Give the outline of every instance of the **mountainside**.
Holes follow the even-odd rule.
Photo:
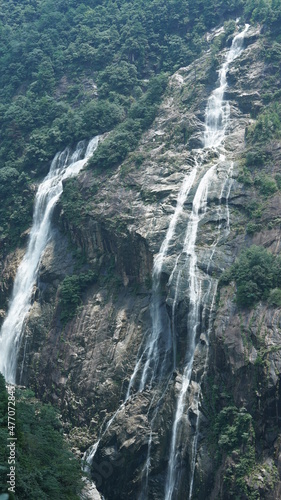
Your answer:
[[[84,27],[87,18],[91,26],[82,35],[98,38],[110,28],[106,45],[92,41],[86,48],[77,35],[78,23],[72,29],[67,50],[58,37],[60,53],[73,55],[58,69],[63,56],[52,49],[50,59],[55,61],[52,88],[38,90],[33,80],[24,76],[25,86],[6,87],[2,95],[3,127],[9,116],[6,103],[11,99],[10,108],[25,99],[25,111],[33,100],[67,107],[59,125],[56,117],[46,119],[40,129],[32,117],[33,129],[25,130],[16,150],[8,157],[8,132],[4,137],[2,168],[3,222],[0,299],[1,315],[4,319],[17,269],[24,254],[30,225],[31,201],[47,169],[49,157],[69,144],[68,157],[79,163],[90,137],[99,134],[97,150],[92,149],[87,165],[75,178],[62,177],[63,192],[53,209],[51,235],[42,254],[17,355],[16,382],[33,390],[37,398],[60,409],[66,438],[75,455],[85,460],[84,469],[106,500],[134,498],[159,500],[204,499],[279,499],[281,494],[280,382],[281,290],[280,224],[281,193],[280,2],[258,4],[218,4],[204,8],[201,20],[197,18],[201,3],[197,2],[184,18],[186,3],[167,1],[157,27],[158,2],[143,2],[137,8],[134,2],[101,2],[95,7],[85,1],[75,12]],[[50,2],[24,3],[24,16],[31,16],[34,26],[51,23]],[[33,135],[44,133],[52,138],[40,156],[28,156],[37,143]],[[8,1],[2,14],[10,21],[21,8]],[[85,86],[80,98],[72,98],[70,80]],[[97,65],[98,55],[106,47],[112,52]],[[60,20],[69,26],[70,2]],[[24,207],[22,223],[9,210],[17,214]],[[14,17],[15,27],[29,24]],[[64,137],[53,139],[58,126]],[[84,497],[97,498],[94,489]],[[45,7],[46,17],[35,13]],[[67,128],[64,120],[74,112]],[[236,13],[245,17],[235,22]],[[154,35],[148,25],[152,18]],[[91,57],[94,71],[87,64]],[[55,8],[64,12],[58,1]],[[8,3],[15,9],[8,13]],[[112,46],[114,29],[116,46]]]

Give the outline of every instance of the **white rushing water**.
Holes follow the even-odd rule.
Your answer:
[[[82,467],[85,472],[90,472],[91,464],[94,458],[101,440],[114,421],[116,417],[129,399],[137,377],[140,371],[141,375],[138,391],[142,391],[147,383],[152,383],[156,375],[157,369],[159,362],[158,351],[159,347],[158,343],[162,332],[170,325],[164,325],[161,308],[160,281],[164,261],[168,251],[170,243],[174,235],[175,229],[180,216],[183,210],[184,204],[193,185],[196,175],[198,165],[196,161],[194,165],[186,175],[183,182],[177,198],[177,203],[175,211],[171,218],[165,238],[155,259],[153,269],[153,284],[151,308],[152,329],[143,352],[138,357],[133,374],[132,374],[124,401],[111,418],[106,425],[104,430],[100,432],[99,438],[84,454],[82,461]],[[148,447],[148,451],[146,463],[144,468],[145,470],[146,484],[148,479],[148,474],[150,462],[150,455],[152,439],[152,434],[153,422],[151,422],[151,430]],[[147,359],[142,367],[142,362],[145,355]],[[168,332],[168,338],[172,335]]]
[[[223,142],[229,122],[230,112],[229,104],[222,99],[227,85],[226,77],[230,63],[242,52],[244,34],[249,29],[247,25],[245,30],[234,38],[233,42],[219,73],[219,86],[211,95],[207,104],[205,120],[204,148],[197,150],[192,164],[182,183],[178,196],[175,210],[170,220],[168,229],[159,251],[154,260],[152,277],[153,281],[151,305],[152,327],[144,346],[140,348],[135,367],[130,380],[125,400],[107,423],[97,442],[86,451],[83,458],[83,467],[86,472],[90,472],[92,462],[98,449],[100,442],[117,416],[131,396],[132,389],[138,384],[137,391],[143,391],[145,387],[151,388],[154,381],[164,371],[166,359],[160,351],[173,351],[173,361],[170,368],[174,370],[176,363],[175,334],[175,319],[179,285],[184,275],[181,268],[178,270],[180,259],[184,255],[185,266],[188,270],[188,281],[186,285],[189,290],[190,305],[187,323],[188,344],[183,375],[173,425],[167,477],[165,488],[165,500],[171,500],[175,494],[177,480],[178,442],[182,419],[186,408],[186,397],[191,378],[196,344],[196,336],[200,321],[200,311],[203,303],[203,316],[209,316],[203,320],[207,325],[213,306],[217,282],[210,277],[207,291],[203,290],[202,282],[197,265],[196,242],[199,223],[203,218],[207,209],[208,194],[209,188],[216,176],[218,166],[225,161]],[[169,282],[169,286],[175,275],[175,291],[172,309],[172,323],[165,314],[165,304],[161,295],[161,276],[170,245],[173,241],[177,225],[191,189],[195,185],[196,177],[203,171],[203,175],[199,183],[193,200],[192,209],[185,235],[182,253],[178,255]],[[151,463],[151,452],[154,422],[158,413],[156,408],[151,419],[147,456],[142,473],[143,484],[139,499],[144,500],[148,497],[148,480]],[[231,178],[232,164],[221,181],[219,204],[223,197],[226,201],[226,227],[224,231],[224,238],[229,232],[229,216],[228,201],[232,182]],[[191,500],[196,457],[199,422],[197,417],[196,432],[192,445],[190,490],[187,496]],[[204,164],[209,148],[218,152],[219,161],[204,172]],[[222,226],[219,220],[218,234],[214,243],[209,266],[219,240]],[[198,413],[201,390],[200,385],[194,403]],[[207,360],[206,356],[204,372],[201,378],[204,377]],[[157,407],[164,396],[162,392]],[[210,331],[210,323],[207,334],[207,342]],[[221,207],[219,207],[219,218],[221,218]]]
[[[159,339],[165,334],[166,338],[171,339],[171,334],[169,321],[164,324],[164,316],[162,311],[163,301],[161,297],[161,276],[163,268],[163,264],[169,248],[169,245],[173,238],[178,220],[183,210],[184,204],[192,187],[196,177],[198,165],[196,161],[193,168],[185,177],[178,195],[176,208],[169,224],[168,230],[158,253],[154,260],[152,276],[153,287],[152,288],[151,314],[152,322],[152,329],[151,334],[148,339],[145,351],[146,357],[146,361],[142,370],[141,380],[139,390],[142,391],[147,383],[150,382],[150,387],[156,376],[159,361]]]
[[[8,311],[0,332],[0,372],[4,375],[7,382],[16,383],[17,360],[22,338],[26,318],[31,306],[33,292],[36,281],[41,258],[51,235],[51,219],[54,207],[63,191],[63,180],[77,175],[84,166],[97,147],[99,138],[95,137],[89,143],[85,151],[85,142],[80,142],[72,155],[69,149],[57,154],[52,162],[49,173],[39,186],[36,196],[33,218],[33,223],[26,252],[16,274],[12,294]]]
[[[170,243],[174,236],[176,227],[185,203],[196,178],[199,164],[200,154],[198,154],[198,158],[194,158],[194,165],[191,171],[186,175],[179,192],[176,208],[170,221],[168,229],[158,255],[155,257],[152,276],[153,283],[151,308],[152,326],[152,330],[147,342],[144,354],[146,358],[142,371],[139,390],[142,391],[148,382],[152,383],[156,375],[159,362],[159,339],[165,335],[168,339],[174,338],[173,331],[164,331],[171,328],[169,323],[163,324],[163,318],[161,292],[161,283],[160,281],[164,263],[166,258]],[[205,117],[204,149],[216,149],[222,144],[229,121],[230,111],[230,107],[228,102],[223,100],[223,96],[227,85],[227,74],[229,66],[233,60],[237,58],[243,49],[243,44],[244,34],[248,28],[247,26],[244,31],[236,36],[233,41],[232,46],[219,72],[219,86],[213,92],[208,100]],[[195,238],[193,245],[195,245],[198,224],[193,220],[192,229],[192,234]],[[205,184],[197,188],[204,191],[206,185],[208,190],[209,178],[210,174],[206,174]],[[194,208],[193,212],[202,209],[199,199],[199,206]],[[202,203],[206,203],[203,191],[202,194]],[[184,252],[188,252],[191,247],[184,248]],[[190,240],[190,236],[187,231],[186,239]],[[175,349],[172,345],[174,353],[175,357]]]
[[[216,175],[218,165],[225,160],[223,143],[229,122],[230,114],[230,108],[229,103],[223,100],[224,93],[227,86],[227,74],[230,64],[242,53],[244,36],[248,28],[247,24],[245,29],[233,39],[232,45],[219,72],[219,86],[213,92],[208,100],[205,115],[204,149],[213,149],[219,154],[219,163],[211,166],[203,176],[199,184],[193,201],[192,210],[186,233],[184,244],[184,251],[188,268],[189,311],[187,325],[188,344],[185,363],[172,430],[172,435],[169,458],[167,478],[165,488],[165,500],[171,500],[176,497],[175,492],[177,481],[177,470],[180,459],[180,438],[183,422],[183,417],[186,411],[186,398],[191,378],[196,345],[196,338],[200,323],[200,312],[202,304],[205,308],[207,303],[211,298],[210,311],[211,311],[216,288],[216,281],[211,279],[209,288],[203,299],[203,280],[197,265],[196,243],[198,227],[207,209],[208,191]],[[192,447],[190,489],[188,499],[192,499],[192,493],[198,436],[198,416],[196,426],[197,432]],[[225,179],[222,184],[221,197],[226,184]],[[199,399],[199,392],[196,403],[198,410]],[[230,191],[231,183],[227,195],[227,204]],[[229,214],[228,216],[227,226],[229,226]]]

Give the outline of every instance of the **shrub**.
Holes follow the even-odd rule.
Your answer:
[[[112,103],[108,101],[99,101],[93,100],[87,104],[84,109],[82,115],[84,134],[86,136],[90,135],[92,136],[96,135],[101,134],[110,130],[124,119],[124,112],[123,108],[119,105]]]
[[[248,281],[237,286],[236,300],[238,305],[243,306],[250,306],[257,301],[261,299],[262,295],[262,293],[257,284],[253,281]]]
[[[82,487],[80,464],[68,449],[63,437],[62,428],[56,411],[49,405],[43,405],[35,399],[32,391],[26,391],[16,390],[16,421],[15,434],[17,439],[16,456],[16,498],[23,500],[32,500],[52,498],[54,499],[63,498],[70,500],[78,500]],[[7,394],[4,378],[0,373],[0,494],[7,492],[8,449],[7,414],[8,409]]]
[[[226,272],[222,276],[220,280],[220,286],[234,280],[236,284],[237,288],[236,300],[238,305],[247,307],[251,306],[256,302],[260,300],[267,300],[272,290],[280,286],[281,282],[281,258],[273,255],[262,247],[254,245],[247,250],[243,251],[232,267]],[[277,292],[275,292],[272,297],[277,297]]]
[[[137,140],[135,135],[131,132],[127,131],[116,131],[115,133],[99,145],[97,151],[89,161],[87,166],[97,168],[103,170],[116,167],[125,159],[129,151],[131,151],[136,145]]]
[[[281,306],[281,289],[279,288],[275,288],[270,291],[269,297],[268,301],[270,305],[274,306],[279,307]]]
[[[5,167],[0,169],[0,218],[1,222],[0,233],[0,256],[5,252],[9,250],[9,247],[19,244],[20,236],[31,223],[32,218],[33,200],[33,194],[31,193],[28,176],[24,173],[19,173],[14,167]]]
[[[252,217],[260,218],[262,215],[263,209],[263,205],[258,202],[257,200],[253,199],[245,206],[245,208],[249,217],[254,218]]]
[[[81,221],[87,212],[85,200],[82,196],[79,181],[75,178],[70,178],[65,181],[64,186],[63,192],[60,200],[64,213],[66,217],[71,223],[76,225],[81,224]]]
[[[240,170],[237,180],[247,186],[251,186],[253,183],[252,175],[249,169],[245,167],[242,167],[244,168]]]
[[[246,227],[246,232],[251,235],[257,233],[255,232],[259,232],[262,228],[262,225],[258,223],[250,222],[249,222]]]
[[[218,436],[218,444],[223,450],[227,452],[239,449],[241,445],[247,444],[251,445],[253,437],[252,416],[243,409],[239,409],[234,406],[230,406],[222,409],[216,419],[215,429]]]
[[[137,71],[136,66],[125,61],[120,61],[122,62],[112,64],[107,66],[106,69],[99,74],[98,82],[100,86],[100,92],[103,96],[107,96],[111,90],[118,92],[125,95],[130,93],[138,81],[137,76]]]
[[[281,133],[281,121],[280,117],[281,113],[281,105],[278,103],[274,103],[266,108],[258,117],[257,121],[248,129],[247,134],[247,141],[253,144],[256,143],[262,143],[268,140],[279,137]]]
[[[278,188],[280,191],[281,187],[281,174],[277,173],[275,176],[275,180]]]
[[[265,196],[269,196],[273,194],[278,190],[277,185],[275,180],[269,176],[263,173],[256,177],[254,182],[257,187],[258,187],[261,194]]]
[[[83,291],[87,288],[87,286],[95,282],[97,278],[97,274],[93,271],[89,271],[86,273],[82,273],[79,275],[74,275],[65,277],[60,287],[59,292],[59,298],[60,318],[63,324],[65,324],[69,321],[75,316],[77,309],[80,304],[82,300],[82,295]]]
[[[159,102],[163,93],[166,88],[168,80],[166,74],[160,74],[159,76],[152,78],[148,85],[146,93],[135,103],[131,107],[126,120],[117,127],[106,140],[100,143],[95,153],[88,163],[89,168],[96,168],[102,170],[113,168],[119,165],[126,157],[128,153],[134,150],[143,131],[149,127],[155,118]]]
[[[248,151],[247,155],[246,156],[246,166],[249,167],[253,168],[260,167],[264,166],[266,162],[270,159],[270,153],[256,146],[254,149]]]

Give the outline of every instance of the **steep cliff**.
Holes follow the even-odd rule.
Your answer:
[[[231,42],[229,38],[224,49],[214,54],[213,48],[220,33],[214,31],[208,38],[209,50],[188,67],[182,68],[171,77],[162,103],[152,127],[142,137],[138,146],[116,170],[105,173],[86,168],[75,180],[65,181],[65,194],[55,209],[53,235],[43,257],[18,363],[18,375],[22,384],[34,389],[39,398],[57,405],[62,413],[68,438],[74,450],[82,455],[89,446],[101,439],[91,466],[92,478],[106,499],[149,498],[157,500],[164,498],[170,457],[175,411],[183,383],[188,348],[187,319],[191,309],[184,246],[195,195],[205,172],[212,170],[213,176],[207,195],[207,207],[199,221],[196,243],[197,267],[201,274],[205,295],[209,286],[214,298],[201,307],[191,376],[181,422],[179,460],[176,464],[176,499],[188,498],[188,490],[194,499],[279,498],[281,490],[281,461],[279,380],[280,364],[280,309],[261,302],[253,308],[240,308],[236,303],[234,282],[220,287],[220,294],[215,305],[217,280],[232,264],[243,248],[258,244],[278,255],[280,242],[279,213],[281,198],[277,180],[281,172],[281,149],[279,140],[273,134],[262,148],[251,141],[255,125],[265,106],[265,87],[273,72],[266,59],[259,28],[249,28],[244,38],[244,50],[230,66],[227,75],[228,86],[225,96],[230,105],[230,121],[224,144],[224,159],[211,149],[205,154],[182,206],[159,276],[161,320],[163,325],[172,324],[173,349],[163,331],[159,343],[159,356],[154,378],[140,391],[142,374],[137,368],[145,361],[145,345],[152,331],[153,263],[170,226],[184,179],[193,171],[202,142],[207,101],[217,82],[217,71],[222,65]],[[3,274],[5,281],[0,292],[7,295],[18,257],[16,253],[6,259]],[[91,273],[91,282],[75,290],[80,297],[74,302],[72,285]],[[274,186],[265,183],[273,178]]]

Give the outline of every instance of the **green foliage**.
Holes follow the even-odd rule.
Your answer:
[[[15,433],[17,438],[16,447],[16,499],[25,500],[32,500],[53,498],[58,499],[78,500],[82,486],[80,464],[68,449],[64,441],[61,426],[56,411],[49,405],[43,405],[35,399],[32,391],[26,391],[16,390],[16,429]],[[0,373],[0,493],[7,492],[6,474],[8,465],[7,440],[8,436],[7,423],[8,399],[4,378]]]
[[[257,219],[261,218],[263,210],[263,205],[259,202],[257,200],[253,199],[254,200],[249,201],[245,207],[246,212],[248,216],[252,219]]]
[[[245,6],[245,15],[249,18],[251,22],[256,22],[265,23],[265,28],[266,32],[275,37],[280,35],[281,11],[281,4],[280,0],[275,0],[271,1],[265,0],[247,0]]]
[[[250,171],[245,165],[240,171],[238,176],[237,180],[242,183],[246,186],[251,186],[253,183],[252,173]]]
[[[247,250],[243,251],[232,267],[222,277],[220,282],[221,286],[234,280],[237,287],[236,300],[238,305],[244,307],[249,307],[260,300],[267,300],[272,289],[280,286],[281,282],[281,258],[273,255],[263,248],[254,245]]]
[[[273,306],[280,307],[281,305],[281,289],[279,288],[275,288],[270,291],[270,292],[268,300],[269,304]]]
[[[236,24],[234,20],[233,19],[229,19],[231,20],[225,22],[224,25],[224,32],[226,37],[228,37],[234,33],[236,28]]]
[[[234,406],[230,406],[222,409],[216,419],[215,430],[217,434],[219,448],[228,453],[232,451],[248,444],[253,438],[252,416],[243,409],[239,410]]]
[[[32,393],[29,391],[18,396],[17,405],[18,427],[17,434],[21,440],[18,448],[17,471],[17,497],[21,499],[58,498],[77,499],[81,486],[80,479],[81,475],[79,463],[68,450],[63,440],[62,429],[55,410],[50,405],[43,405],[34,399]]]
[[[270,9],[270,5],[268,1],[264,0],[259,0],[254,2],[253,0],[247,0],[245,8],[245,12],[247,16],[251,17],[251,21],[254,22],[264,22],[269,15]]]
[[[281,104],[275,102],[271,105],[266,108],[262,113],[260,113],[256,121],[252,126],[248,128],[247,133],[247,141],[252,144],[257,143],[263,143],[268,140],[280,137],[281,131]],[[260,157],[260,162],[262,159]]]
[[[98,148],[98,160],[95,167],[106,168],[118,165],[135,146],[143,130],[153,122],[163,87],[154,77],[164,71],[171,72],[180,66],[189,64],[207,44],[202,34],[242,8],[241,0],[221,1],[213,0],[208,4],[191,4],[186,0],[123,0],[116,2],[83,2],[46,0],[28,1],[6,0],[1,7],[0,32],[0,132],[1,136],[0,159],[1,168],[13,168],[20,174],[27,171],[35,180],[45,175],[52,158],[57,151],[84,138],[109,131],[126,119],[136,121],[134,128],[128,122]],[[19,235],[30,225],[32,196],[22,196],[22,190],[13,189],[18,177],[15,171],[10,171],[12,183],[1,190],[0,197],[2,210],[0,228],[1,247],[6,253],[19,239]]]
[[[9,248],[14,246],[19,243],[20,236],[30,224],[32,217],[32,199],[29,184],[29,177],[23,173],[21,174],[14,168],[10,166],[0,168],[0,198],[1,202],[0,207],[0,256]]]
[[[151,125],[155,117],[161,97],[166,88],[168,81],[166,74],[161,74],[150,81],[145,95],[136,102],[131,108],[128,114],[128,118],[113,131],[107,139],[100,143],[95,154],[88,162],[88,166],[94,168],[101,170],[107,169],[115,167],[122,162],[130,151],[134,150],[140,137],[142,132]]]
[[[245,498],[252,500],[259,499],[260,495],[257,485],[260,484],[263,490],[270,494],[274,489],[278,476],[276,466],[273,464],[260,463],[260,459],[259,454],[256,454],[256,442],[255,423],[253,415],[245,408],[239,408],[232,402],[232,398],[225,388],[224,384],[220,385],[216,385],[217,379],[210,378],[208,381],[208,390],[204,397],[205,405],[205,411],[207,410],[210,424],[208,435],[210,452],[214,459],[217,467],[220,467],[221,487],[222,497],[234,500]]]
[[[59,288],[59,298],[60,318],[62,323],[65,324],[69,321],[75,316],[78,306],[81,304],[83,291],[91,284],[95,282],[97,278],[97,274],[93,271],[88,271],[78,275],[74,275],[65,277]]]
[[[66,219],[71,226],[77,228],[78,231],[85,220],[91,209],[91,205],[98,188],[95,182],[87,186],[82,186],[77,178],[70,178],[65,181],[64,185],[64,189],[59,202],[62,209],[63,219]],[[65,231],[65,226],[61,228]]]
[[[278,188],[276,182],[273,178],[269,176],[264,173],[261,173],[255,176],[254,184],[258,187],[260,193],[265,196],[269,196],[273,194],[277,191]]]
[[[270,153],[266,151],[261,147],[260,148],[257,144],[253,149],[248,150],[247,154],[246,155],[246,166],[251,168],[251,169],[255,168],[259,168],[264,166],[266,162],[270,159]]]
[[[220,23],[222,18],[235,14],[238,8],[242,6],[241,0],[234,0],[226,2],[212,0],[209,4],[191,4],[186,0],[154,0],[107,2],[90,3],[86,0],[78,3],[71,1],[62,4],[53,0],[41,0],[36,2],[7,0],[1,8],[0,39],[0,61],[1,65],[0,86],[0,129],[2,141],[1,159],[3,167],[8,157],[15,156],[31,168],[41,171],[44,160],[50,160],[55,151],[71,142],[112,128],[124,116],[124,110],[112,110],[105,119],[106,99],[112,100],[113,96],[130,108],[128,99],[124,101],[124,96],[137,95],[142,85],[142,78],[150,78],[162,71],[171,71],[190,62],[204,46],[202,35],[207,30]],[[29,148],[34,142],[31,138],[35,133],[41,137],[39,151]],[[97,101],[97,92],[102,104],[99,109],[94,109],[93,100]],[[54,139],[49,142],[46,129]],[[103,114],[103,118],[95,117],[99,111]],[[92,114],[94,122],[88,127]],[[93,80],[98,88],[94,88]]]
[[[112,91],[126,95],[130,95],[138,82],[136,66],[125,61],[121,61],[118,65],[117,63],[108,65],[105,70],[100,73],[98,82],[100,89],[100,94],[104,97],[108,97],[111,91]]]
[[[154,77],[164,72],[170,73],[181,66],[186,66],[208,47],[204,33],[225,21],[225,34],[214,41],[214,45],[224,43],[233,32],[235,25],[232,19],[243,13],[245,3],[240,0],[211,0],[207,2],[190,2],[186,0],[121,0],[117,2],[62,1],[46,0],[28,1],[6,0],[1,7],[0,34],[0,132],[1,136],[0,163],[2,168],[12,168],[36,178],[44,176],[53,155],[68,144],[108,131],[124,122],[124,126],[119,129],[98,148],[97,161],[92,164],[95,168],[107,169],[120,163],[135,147],[143,130],[151,124],[155,116],[160,97],[164,90]],[[24,197],[17,202],[17,210],[21,212],[19,222],[9,211],[5,221],[1,223],[7,250],[12,244],[7,235],[11,230],[13,242],[19,237],[18,224],[25,228],[30,220],[30,199]],[[265,12],[262,3],[257,5],[251,0],[246,3],[246,16],[261,20]],[[268,31],[278,25],[279,2],[266,10]],[[271,51],[278,64],[279,52],[278,39]],[[12,194],[7,191],[5,197],[8,205],[13,205]],[[183,142],[187,141],[188,132],[183,128]],[[274,118],[272,126],[278,129],[278,121]],[[126,120],[133,120],[137,123],[131,128],[131,122]]]
[[[251,496],[253,492],[252,488],[248,486],[248,479],[258,466],[255,451],[255,437],[254,420],[251,414],[244,408],[237,408],[231,400],[232,398],[224,386],[221,387],[216,384],[216,380],[210,379],[208,385],[208,392],[204,398],[210,424],[208,435],[210,451],[216,463],[217,467],[221,466],[221,470],[223,482],[222,486],[224,494],[230,499],[246,498],[255,498]],[[224,403],[222,407],[222,400]]]
[[[110,130],[124,119],[125,115],[124,110],[120,105],[113,103],[109,101],[102,101],[92,100],[84,107],[82,116],[84,131],[83,135],[87,136],[89,134],[93,136],[106,132]]]
[[[280,191],[281,187],[281,174],[277,173],[275,176],[275,180],[278,188]]]
[[[247,234],[252,235],[262,230],[262,225],[261,223],[249,222],[246,227],[246,230]]]
[[[66,181],[62,195],[60,201],[62,207],[65,215],[68,220],[75,224],[79,224],[87,212],[85,199],[82,196],[79,185],[77,179],[73,178]]]
[[[5,196],[9,196],[15,189],[17,185],[19,177],[19,173],[15,168],[11,167],[5,167],[0,169],[0,195],[4,198]]]
[[[7,0],[1,8],[0,37],[0,60],[1,64],[0,87],[0,129],[1,137],[0,160],[1,168],[13,168],[20,172],[24,171],[35,177],[40,177],[45,174],[50,160],[56,152],[67,144],[107,131],[119,125],[119,129],[100,146],[92,166],[102,169],[118,165],[136,145],[143,130],[151,124],[155,116],[160,97],[164,90],[154,77],[164,71],[171,72],[180,66],[189,64],[207,46],[203,33],[225,20],[225,35],[215,40],[214,45],[218,45],[233,33],[234,25],[233,19],[245,6],[242,0],[215,0],[191,3],[186,0],[141,0],[122,0],[118,2],[75,2],[71,0],[64,4],[50,0],[39,0],[35,2]],[[10,189],[0,195],[7,202],[7,206],[13,206],[12,196],[16,197],[15,210],[9,208],[6,216],[1,217],[1,231],[7,250],[19,237],[18,225],[24,230],[30,221],[30,196],[21,198],[19,192]],[[256,125],[249,130],[249,142],[269,137],[278,137],[280,132],[280,105],[271,104],[258,118]],[[257,4],[251,0],[246,2],[245,14],[255,20],[265,19],[268,36],[275,31],[279,21],[280,1],[276,0],[268,5],[261,1]],[[280,58],[280,42],[276,39],[264,53],[271,63],[278,69]],[[183,128],[183,142],[187,141],[188,131]],[[133,128],[130,119],[136,122]],[[22,213],[16,216],[15,211]],[[271,188],[267,185],[265,191]]]
[[[130,129],[130,122],[127,122],[113,132],[104,142],[100,143],[94,156],[89,161],[87,166],[101,170],[117,167],[124,159],[125,159],[128,153],[136,147],[140,131],[137,127],[137,123],[133,121],[133,129]]]

